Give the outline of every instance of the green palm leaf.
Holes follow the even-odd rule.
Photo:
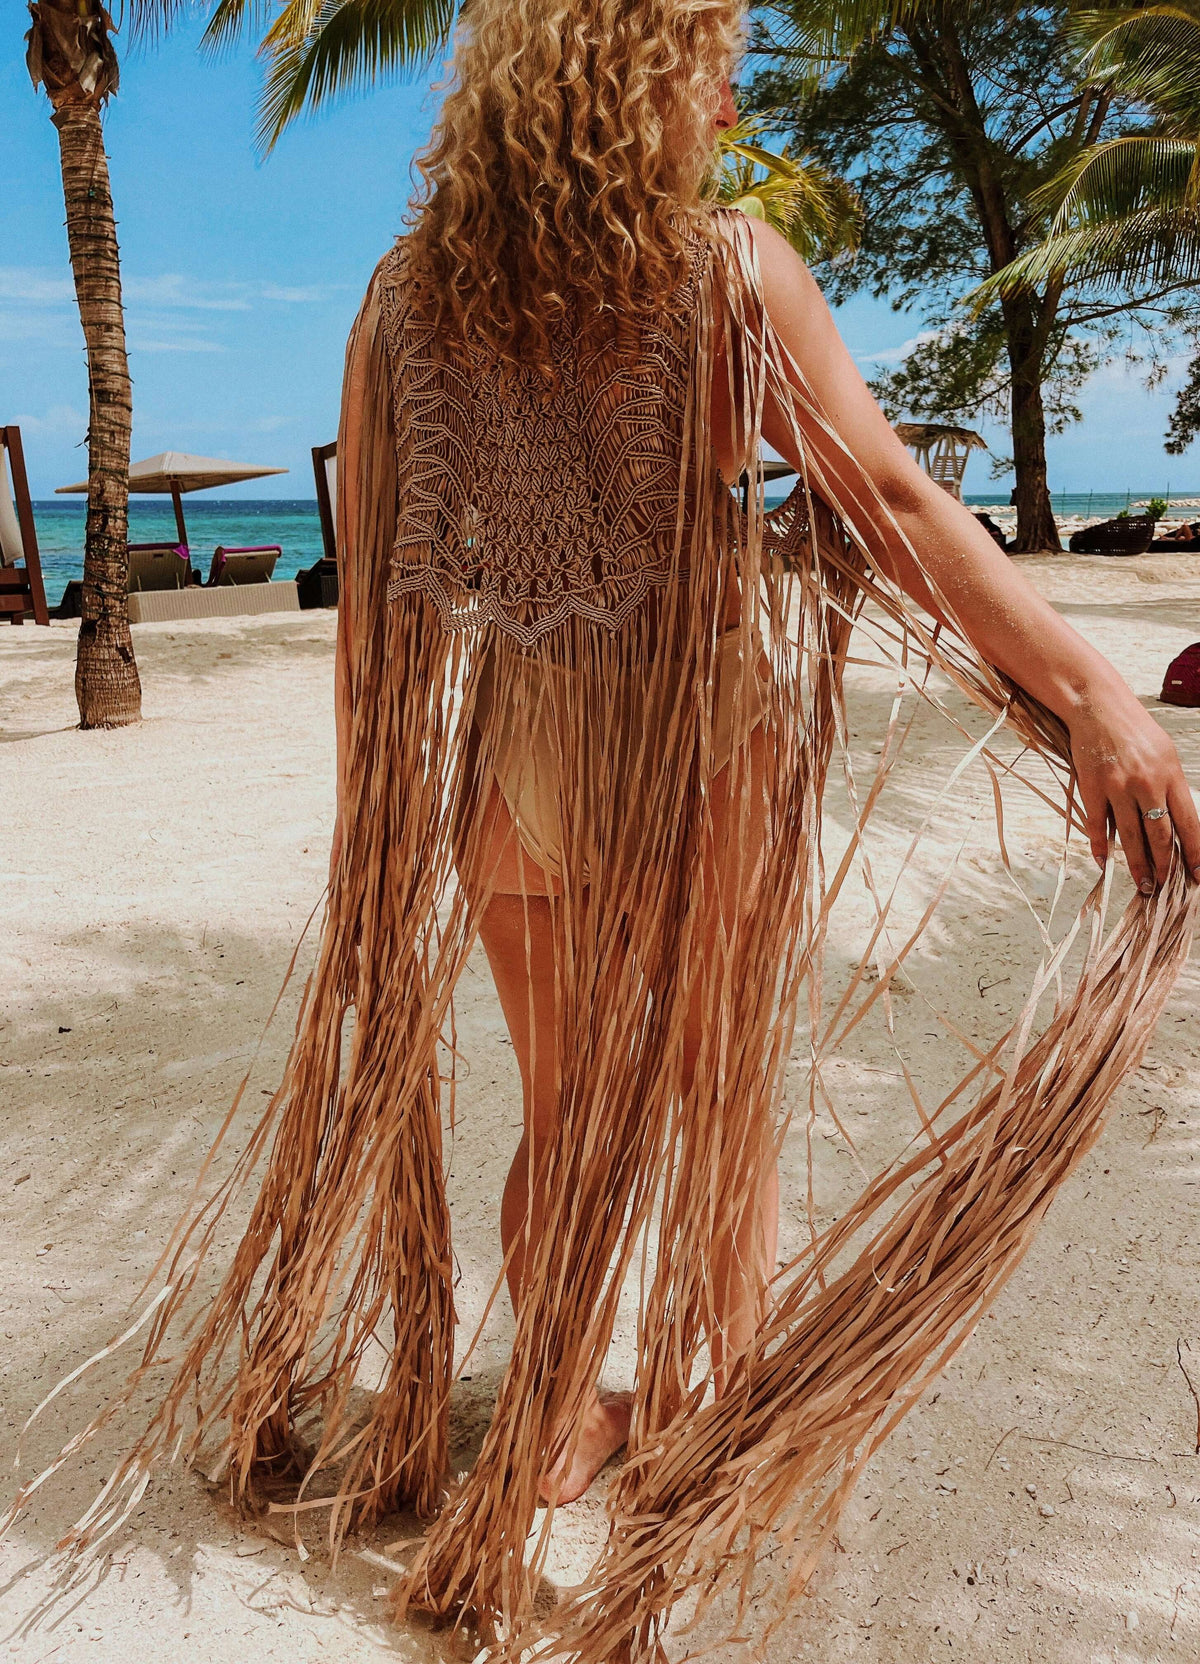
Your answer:
[[[774,152],[753,141],[770,126],[767,119],[759,117],[746,120],[722,134],[718,144],[721,166],[710,193],[721,202],[774,225],[805,260],[814,262],[853,252],[858,243],[862,209],[851,185],[810,157],[793,158],[785,152]]]
[[[1032,206],[1050,216],[1049,236],[977,290],[973,303],[1071,277],[1113,290],[1182,287],[1200,282],[1200,0],[1180,4],[1081,10],[1072,21],[1075,38],[1085,50],[1081,66],[1086,78],[1149,106],[1155,128],[1108,140],[1081,153],[1034,197]]]
[[[288,0],[263,40],[261,51],[267,62],[266,82],[260,107],[257,137],[264,149],[270,151],[287,125],[306,109],[316,109],[337,96],[371,87],[384,78],[424,67],[448,41],[458,8],[455,0]]]
[[[1195,132],[1200,129],[1200,7],[1175,5],[1128,8],[1114,20],[1113,10],[1080,12],[1072,21],[1072,34],[1085,50],[1081,66],[1084,75],[1094,83],[1114,83],[1125,94],[1149,104],[1169,126]]]
[[[260,39],[258,50],[266,65],[265,83],[258,114],[257,138],[268,152],[291,120],[343,93],[365,89],[385,78],[421,70],[448,43],[459,8],[458,0],[218,0],[211,7],[200,0],[131,0],[134,32],[141,36],[158,36],[180,17],[201,10],[209,13],[203,40],[209,50],[224,50],[248,33]]]
[[[1109,140],[1082,152],[1033,199],[1035,208],[1057,206],[1050,229],[1052,235],[1151,208],[1185,210],[1196,205],[1200,174],[1200,145],[1192,139],[1136,134]]]
[[[997,295],[1039,289],[1066,274],[1090,284],[1119,291],[1131,289],[1163,289],[1200,284],[1200,213],[1183,214],[1173,209],[1145,210],[1054,235],[1012,262],[976,289],[971,302],[979,309]]]

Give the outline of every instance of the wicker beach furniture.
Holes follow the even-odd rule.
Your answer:
[[[148,542],[128,545],[128,588],[130,592],[182,589],[188,587],[195,580],[192,569],[189,550],[184,543]]]
[[[214,552],[207,582],[207,586],[245,584],[271,581],[276,564],[282,553],[281,545],[260,546],[218,546]]]
[[[1200,521],[1180,525],[1174,532],[1155,539],[1150,546],[1151,552],[1185,552],[1200,553]]]
[[[1111,556],[1131,556],[1146,552],[1150,547],[1154,534],[1155,520],[1148,515],[1121,516],[1081,529],[1070,537],[1068,547],[1071,552]]]

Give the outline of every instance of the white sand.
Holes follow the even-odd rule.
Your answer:
[[[333,615],[139,627],[146,721],[116,734],[74,730],[73,626],[0,631],[4,908],[0,936],[0,1334],[0,1454],[10,1457],[19,1424],[51,1384],[114,1333],[152,1265],[255,1046],[300,928],[320,893],[331,825]],[[1176,1351],[1200,1386],[1196,1197],[1200,1181],[1200,1043],[1189,967],[1143,1067],[1118,1098],[1105,1137],[1062,1194],[1026,1263],[964,1351],[872,1463],[816,1583],[769,1645],[772,1660],[1097,1664],[1200,1656],[1200,1475],[1196,1411]],[[42,1557],[95,1491],[130,1428],[126,1422],[43,1494],[0,1549],[0,1654],[23,1661],[302,1660],[455,1657],[453,1644],[382,1623],[386,1572],[365,1558],[407,1531],[399,1521],[330,1566],[248,1534],[194,1474],[174,1470],[152,1486],[107,1578],[83,1601],[32,1630],[26,1619],[49,1584]],[[1036,957],[1034,929],[994,856],[981,783],[941,812],[908,886],[911,909],[934,884],[975,809],[984,813],[912,975],[925,996],[979,1036],[1009,1020]],[[497,1267],[495,1212],[520,1113],[514,1063],[482,964],[464,980],[459,1033],[471,1062],[452,1167],[463,1335],[473,1330]],[[1025,559],[1025,569],[1153,703],[1167,659],[1200,634],[1200,557]],[[830,1071],[844,1119],[870,1168],[894,1148],[914,1119],[879,1025]],[[922,718],[877,846],[884,870],[928,808],[961,742]],[[500,1302],[455,1403],[455,1458],[470,1460],[505,1353],[510,1321]],[[561,1584],[578,1577],[603,1540],[603,1485],[559,1518],[550,1575]],[[1037,901],[1053,889],[1057,831],[1048,815],[1015,801],[1009,844]],[[932,1097],[956,1061],[918,996],[895,1000],[900,1038]],[[37,1469],[123,1372],[110,1360],[27,1438],[25,1470]],[[825,1115],[813,1139],[822,1220],[855,1191],[854,1159]],[[852,704],[858,744],[867,754],[887,712],[887,679],[857,672]],[[785,1154],[784,1248],[803,1240],[804,1136],[798,1124]],[[1156,708],[1200,781],[1200,713]],[[291,995],[261,1054],[251,1097],[275,1078],[294,1006]],[[861,934],[861,898],[831,940],[830,975],[835,983]],[[609,1376],[618,1383],[630,1353],[625,1331],[615,1341]],[[700,1631],[714,1641],[733,1623],[728,1611]],[[831,793],[831,836],[845,814]],[[745,1659],[737,1643],[714,1656]]]

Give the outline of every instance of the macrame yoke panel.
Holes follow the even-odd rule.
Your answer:
[[[429,597],[449,630],[490,624],[528,646],[572,616],[619,628],[653,587],[665,585],[678,570],[689,494],[681,471],[697,285],[711,248],[697,237],[685,280],[666,308],[641,322],[634,346],[590,343],[582,331],[563,325],[552,336],[553,376],[531,365],[507,365],[490,351],[448,344],[402,239],[380,269],[383,314],[394,378],[395,428],[406,480],[391,565],[388,599],[417,590]]]

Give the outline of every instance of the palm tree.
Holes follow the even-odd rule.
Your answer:
[[[218,0],[203,38],[209,49],[222,49],[234,43],[269,12],[275,13],[257,48],[267,68],[256,137],[264,151],[270,151],[288,125],[303,112],[316,109],[347,92],[370,90],[389,75],[412,72],[430,64],[450,40],[460,0],[269,0]],[[177,10],[181,0],[157,0],[160,10]]]
[[[1069,273],[1116,289],[1153,287],[1168,290],[1200,284],[1200,2],[1184,0],[1180,3],[1081,11],[1075,22],[1075,33],[1084,51],[1080,71],[1093,85],[1109,87],[1147,106],[1152,116],[1148,126],[1089,147],[1045,186],[1040,200],[1054,214],[1046,239],[991,279],[986,287],[1010,294]]]
[[[119,254],[100,109],[118,86],[118,63],[110,38],[111,20],[99,0],[30,0],[31,27],[27,35],[27,64],[35,86],[46,90],[59,140],[69,249],[86,349],[89,381],[88,492],[82,611],[77,651],[75,687],[82,728],[120,726],[140,719],[141,691],[129,626],[127,600],[127,507],[132,403],[121,298]]]
[[[713,193],[720,202],[775,225],[804,259],[811,263],[853,253],[858,244],[861,218],[860,202],[850,185],[810,156],[792,158],[786,151],[772,152],[755,142],[771,126],[768,117],[744,118],[737,126],[722,133],[719,140],[721,167],[715,177]]]

